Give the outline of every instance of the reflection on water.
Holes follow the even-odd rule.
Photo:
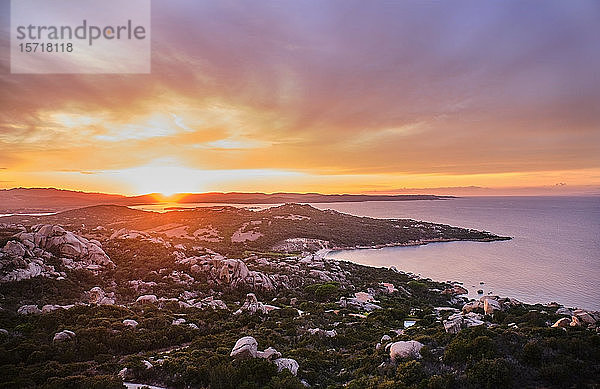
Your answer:
[[[404,323],[404,328],[408,328],[416,324],[416,321],[414,320],[405,320]]]
[[[48,216],[57,214],[57,212],[48,212],[46,213],[16,213],[4,214],[0,214],[0,217],[17,216]]]

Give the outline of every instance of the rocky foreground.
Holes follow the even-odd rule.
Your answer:
[[[51,216],[13,219],[0,227],[0,387],[122,387],[122,382],[142,382],[163,387],[273,387],[422,387],[426,388],[511,387],[597,387],[600,370],[600,313],[554,305],[526,305],[508,297],[486,296],[469,302],[463,295],[467,292],[460,285],[435,282],[391,269],[374,268],[323,258],[327,248],[423,243],[442,240],[498,240],[493,234],[409,220],[382,220],[356,217],[294,204],[259,212],[222,208],[156,214],[119,207],[94,207]]]

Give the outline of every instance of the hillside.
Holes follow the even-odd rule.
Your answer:
[[[597,387],[600,370],[600,313],[547,304],[528,305],[506,296],[486,296],[469,301],[461,284],[437,282],[390,268],[374,268],[326,258],[326,248],[428,243],[443,240],[491,241],[508,239],[491,233],[405,219],[392,220],[357,217],[295,203],[258,211],[229,207],[212,207],[162,213],[147,212],[120,206],[92,206],[45,216],[16,216],[3,218],[0,235],[0,388],[123,388],[123,381],[149,384],[164,388],[449,388]]]
[[[35,224],[45,223],[58,224],[86,233],[100,236],[97,227],[107,228],[111,231],[132,231],[150,236],[170,239],[174,242],[184,244],[196,243],[221,253],[240,255],[246,251],[267,252],[273,251],[294,252],[323,248],[380,247],[394,245],[410,245],[441,241],[469,240],[474,241],[488,241],[510,239],[485,232],[405,219],[380,219],[353,216],[330,210],[322,211],[308,205],[287,204],[258,211],[232,207],[204,207],[159,213],[136,210],[121,206],[95,206],[66,211],[54,215],[40,216],[15,216],[2,218],[5,223],[15,222]]]

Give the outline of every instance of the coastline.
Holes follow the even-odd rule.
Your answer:
[[[334,247],[329,250],[331,251],[362,250],[379,249],[395,247],[402,247],[423,246],[432,243],[464,242],[491,242],[512,240],[512,237],[497,236],[493,237],[478,239],[460,239],[444,238],[428,239],[416,241],[390,243],[367,246],[362,246]]]

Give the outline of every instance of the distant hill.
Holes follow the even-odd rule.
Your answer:
[[[0,212],[31,211],[57,210],[99,204],[119,204],[123,205],[127,203],[127,196],[98,193],[90,193],[49,188],[15,188],[13,189],[0,190]]]
[[[259,193],[217,193],[185,194],[181,194],[178,202],[183,203],[222,203],[255,204],[307,203],[357,202],[370,201],[400,201],[423,200],[437,200],[451,197],[453,196],[417,195],[366,195],[344,194],[336,194],[328,195],[316,193],[275,193],[271,194]]]
[[[136,196],[126,196],[114,194],[94,193],[47,188],[15,188],[0,190],[0,213],[56,211],[94,205],[149,205],[169,201],[161,195],[151,194]],[[176,198],[178,203],[224,203],[257,204],[304,203],[357,202],[368,201],[398,201],[421,200],[437,200],[447,198],[452,196],[418,195],[353,195],[349,194],[329,195],[314,193],[276,193],[272,194],[258,193],[216,193],[187,193],[175,195],[171,198]]]

